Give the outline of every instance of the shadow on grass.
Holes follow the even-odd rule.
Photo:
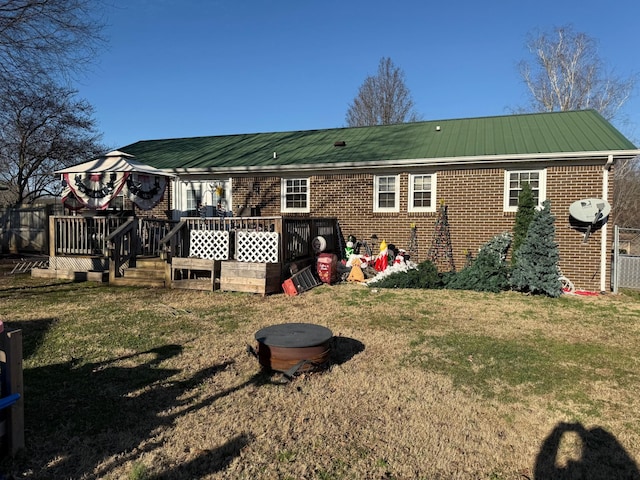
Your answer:
[[[332,338],[331,349],[331,362],[335,365],[340,365],[352,359],[356,355],[365,350],[365,345],[359,341],[351,338],[339,336],[335,336]]]
[[[23,359],[29,359],[37,350],[42,344],[46,335],[51,328],[51,326],[57,322],[57,320],[53,318],[44,318],[42,319],[25,321],[25,322],[9,320],[5,325],[5,329],[10,330],[22,330],[23,334]]]
[[[189,462],[178,465],[157,475],[149,477],[149,480],[173,480],[181,478],[199,478],[206,473],[212,473],[221,471],[228,467],[232,460],[239,455],[240,451],[252,441],[251,437],[245,434],[237,436],[230,440],[220,447],[214,450],[204,451],[194,459]]]
[[[32,296],[37,296],[43,293],[74,291],[77,291],[80,282],[84,291],[92,289],[105,288],[104,284],[96,283],[91,283],[71,280],[69,281],[58,281],[51,283],[39,283],[35,285],[27,285],[4,287],[0,287],[0,298],[11,298],[17,295],[21,298]]]
[[[587,429],[580,423],[571,424],[565,423],[559,423],[544,441],[536,460],[534,475],[534,480],[569,480],[573,479],[594,480],[622,479],[635,480],[640,480],[640,472],[636,463],[612,434],[599,427]],[[581,456],[576,459],[571,459],[565,462],[558,462],[558,458],[562,441],[567,434],[573,434],[577,436],[581,445]]]
[[[170,430],[178,417],[206,407],[223,397],[250,385],[263,385],[271,382],[270,377],[261,372],[241,384],[211,395],[202,395],[198,387],[234,363],[226,362],[206,367],[185,379],[178,380],[174,378],[182,370],[166,367],[164,362],[182,353],[182,346],[169,344],[146,351],[116,358],[108,361],[84,363],[80,360],[25,369],[24,373],[25,395],[25,433],[27,449],[15,459],[4,459],[0,466],[0,472],[10,473],[21,479],[28,471],[30,478],[103,478],[116,468],[162,446],[158,441],[149,441],[165,429]],[[158,474],[157,479],[190,477],[198,478],[222,469],[251,441],[250,437],[242,433],[221,447],[205,452],[189,463]]]

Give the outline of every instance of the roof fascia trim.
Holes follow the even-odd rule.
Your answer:
[[[547,162],[551,160],[561,161],[582,160],[598,160],[612,156],[616,159],[626,159],[640,156],[640,149],[633,150],[594,151],[586,152],[567,152],[503,155],[470,156],[414,159],[394,160],[380,160],[364,162],[354,162],[303,164],[295,164],[235,167],[187,168],[165,169],[176,174],[191,174],[214,173],[218,174],[249,173],[275,173],[287,171],[352,170],[363,170],[380,169],[392,167],[430,167],[463,165],[486,164],[524,163]]]

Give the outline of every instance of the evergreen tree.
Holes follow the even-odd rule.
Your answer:
[[[512,257],[511,261],[512,265],[515,265],[517,261],[517,253],[523,243],[530,225],[535,213],[536,203],[529,183],[524,183],[520,192],[518,199],[518,206],[513,229],[513,236]]]
[[[509,231],[496,236],[482,246],[478,253],[477,258],[468,266],[448,279],[446,288],[462,290],[487,291],[496,293],[508,289],[509,285],[508,274],[508,269],[506,263],[506,255],[512,240]]]
[[[558,247],[555,241],[555,219],[551,213],[549,201],[545,199],[542,210],[536,211],[524,241],[518,253],[518,258],[511,275],[511,285],[514,290],[534,294],[543,294],[553,297],[561,296],[562,290],[558,269],[559,257]]]

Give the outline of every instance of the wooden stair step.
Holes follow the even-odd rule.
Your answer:
[[[118,277],[113,281],[109,283],[116,286],[137,286],[142,287],[161,288],[165,288],[165,284],[164,280],[140,279],[136,278]]]
[[[147,269],[153,269],[164,270],[166,263],[164,260],[157,258],[138,258],[136,261],[136,268]]]
[[[164,279],[165,275],[165,270],[144,269],[134,268],[129,268],[124,271],[124,278],[147,279]]]

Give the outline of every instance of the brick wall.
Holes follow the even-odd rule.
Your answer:
[[[547,169],[547,196],[552,202],[552,211],[556,218],[556,238],[559,245],[561,261],[560,265],[563,273],[573,281],[577,288],[595,291],[600,291],[600,247],[603,235],[606,230],[606,249],[607,253],[606,285],[608,291],[610,288],[610,269],[613,238],[613,225],[607,225],[606,229],[599,230],[591,234],[586,243],[583,243],[583,234],[571,228],[569,224],[569,206],[576,200],[587,198],[602,198],[603,168],[599,166],[577,166],[573,167],[563,166]],[[613,204],[613,172],[609,173],[608,203]]]
[[[373,213],[373,174],[348,174],[316,175],[310,177],[311,200],[309,216],[337,217],[344,236],[353,235],[372,244],[371,238],[374,234],[378,240],[373,242],[375,254],[381,240],[400,248],[408,249],[412,223],[417,226],[418,254],[412,258],[418,262],[425,259],[433,238],[438,212],[408,212],[408,172],[400,174],[400,211],[395,213]],[[478,248],[499,233],[512,230],[516,213],[503,211],[504,168],[478,168],[474,169],[450,169],[437,171],[437,199],[447,205],[454,261],[458,271],[465,265],[465,249],[477,254]],[[572,280],[577,288],[596,291],[600,290],[600,253],[601,231],[593,232],[587,243],[583,244],[583,235],[569,227],[568,205],[579,199],[602,196],[602,165],[586,166],[548,166],[547,171],[547,197],[551,202],[552,212],[556,219],[556,237],[560,252],[560,266],[564,274]],[[233,178],[234,213],[239,205],[251,207],[259,206],[262,216],[280,216],[280,177],[275,177]],[[608,232],[607,251],[611,248],[612,232]],[[609,268],[605,283],[609,288]]]
[[[425,259],[433,238],[438,212],[408,212],[408,172],[401,172],[400,177],[400,212],[384,213],[373,212],[373,173],[342,173],[310,176],[311,201],[309,214],[293,214],[297,216],[330,217],[338,218],[344,236],[353,235],[370,243],[376,254],[381,240],[400,248],[408,249],[411,233],[411,225],[415,223],[418,240],[418,254],[412,258],[418,262]],[[505,231],[512,232],[515,212],[503,212],[504,168],[449,168],[437,171],[437,199],[447,205],[454,261],[458,270],[464,267],[466,250],[475,254],[480,247],[494,236]],[[552,212],[556,219],[556,239],[559,245],[561,270],[578,288],[595,291],[600,290],[600,249],[602,230],[593,233],[584,245],[583,235],[570,227],[568,210],[571,203],[582,198],[602,198],[603,163],[592,165],[547,165],[547,197],[551,202]],[[280,203],[281,178],[276,176],[256,177],[234,177],[232,181],[232,209],[235,216],[239,207],[259,208],[261,216],[281,216]],[[172,182],[163,199],[154,209],[144,212],[136,209],[137,215],[161,218],[171,218]],[[611,251],[613,232],[610,226],[607,233],[607,252]],[[612,202],[613,176],[611,171],[608,202]],[[606,287],[610,285],[609,276],[610,258],[607,258]],[[373,234],[378,240],[370,241]]]
[[[238,177],[232,179],[232,192],[233,212],[235,215],[239,207],[246,207],[250,208],[255,207],[259,208],[261,216],[280,216],[280,183],[281,181],[279,177]]]

